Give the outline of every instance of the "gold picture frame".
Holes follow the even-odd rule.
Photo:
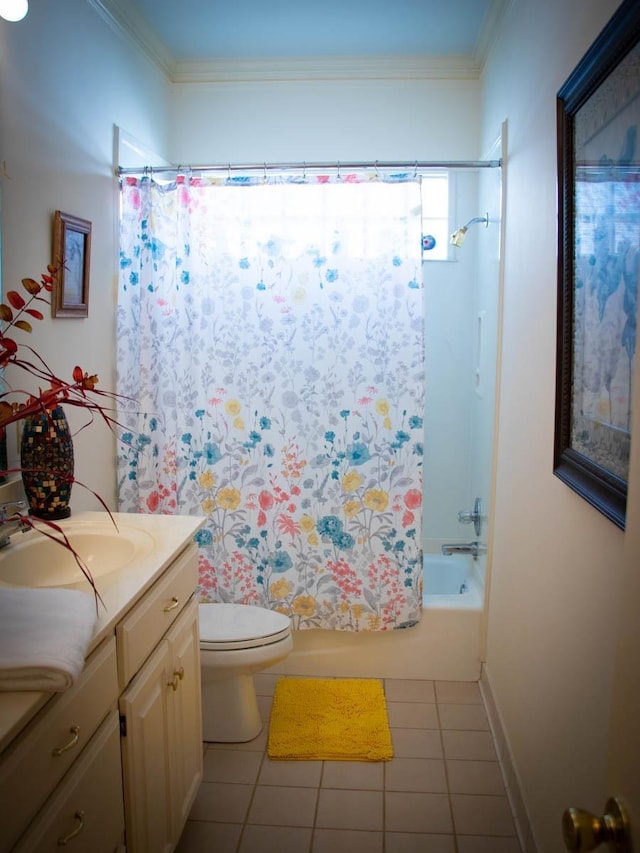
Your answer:
[[[90,221],[57,210],[54,219],[53,244],[54,264],[58,269],[54,279],[51,302],[53,318],[88,318],[90,262],[91,236],[92,226]]]

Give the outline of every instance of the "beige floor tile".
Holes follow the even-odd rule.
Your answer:
[[[374,832],[351,830],[317,829],[314,834],[312,849],[312,853],[382,853],[384,841],[383,832]]]
[[[408,832],[446,834],[451,834],[453,830],[449,800],[447,794],[427,793],[385,792],[385,829],[389,832]]]
[[[387,713],[390,727],[407,728],[420,728],[437,729],[439,726],[437,707],[436,703],[408,702],[403,702],[387,701]]]
[[[270,718],[273,701],[273,696],[263,696],[259,695],[256,697],[261,719],[267,729]]]
[[[506,791],[498,762],[492,761],[455,760],[446,761],[450,793],[496,795],[504,795]]]
[[[378,791],[344,790],[321,788],[319,793],[318,808],[316,822],[317,828],[347,829],[377,831],[383,830],[383,793]]]
[[[391,728],[392,743],[395,757],[432,758],[443,758],[441,735],[440,730]]]
[[[242,830],[242,824],[225,824],[206,821],[188,821],[176,849],[176,853],[202,853],[206,850],[214,850],[218,853],[235,853]]]
[[[445,759],[461,759],[495,761],[497,758],[493,741],[490,732],[474,731],[443,730],[442,735]]]
[[[322,776],[322,788],[326,788],[366,790],[383,790],[384,784],[384,775],[386,762],[329,761],[325,761]]]
[[[451,801],[454,818],[454,825],[456,833],[463,835],[478,835],[515,836],[515,829],[509,804],[506,796],[492,796],[452,794]]]
[[[434,685],[432,681],[424,680],[385,679],[384,684],[385,694],[387,701],[409,702],[418,702],[431,703],[435,702]]]
[[[252,785],[217,783],[202,782],[200,786],[193,806],[189,816],[190,820],[212,821],[223,823],[242,823],[245,819],[253,789]]]
[[[317,796],[317,789],[279,786],[257,785],[248,816],[247,822],[251,824],[262,824],[274,826],[303,827],[313,827]]]
[[[447,793],[447,781],[444,761],[440,759],[420,759],[397,757],[387,764],[385,771],[385,791],[404,791],[442,793]]]
[[[489,725],[487,716],[483,706],[474,704],[446,704],[440,703],[438,707],[440,719],[440,724],[443,729],[476,730],[480,730],[489,731]]]
[[[478,683],[474,682],[435,681],[435,690],[438,703],[484,704],[483,703]]]
[[[253,740],[239,743],[225,743],[219,742],[206,744],[207,749],[226,749],[234,751],[257,751],[262,753],[266,748],[268,737],[268,725],[264,725],[262,731]]]
[[[271,760],[265,756],[257,783],[263,785],[294,786],[317,788],[320,784],[322,765],[322,761],[295,761]]]
[[[521,848],[516,838],[505,838],[481,836],[458,836],[458,853],[521,853]]]
[[[402,833],[386,832],[385,837],[385,853],[455,853],[454,835],[436,835],[421,833]]]
[[[238,853],[306,853],[310,848],[312,832],[312,828],[261,826],[247,825],[244,830]],[[213,848],[210,853],[218,853],[217,848]],[[202,849],[199,853],[206,853]]]
[[[216,782],[252,784],[256,782],[263,757],[260,752],[246,751],[236,751],[220,749],[208,749],[204,755],[203,764],[203,782]]]

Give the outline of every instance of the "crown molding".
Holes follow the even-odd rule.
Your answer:
[[[170,51],[145,20],[127,0],[86,0],[113,29],[129,38],[160,70],[172,84],[189,84],[291,81],[372,80],[479,80],[481,67],[476,58],[469,55],[421,56],[338,57],[227,59],[200,61],[177,61]],[[502,4],[510,0],[497,0]]]
[[[513,4],[514,0],[494,0],[486,17],[478,37],[477,44],[473,54],[474,59],[479,69],[483,69],[489,54],[494,44],[502,22],[507,13]]]
[[[480,68],[472,56],[426,56],[386,56],[381,57],[318,57],[304,58],[233,60],[217,60],[198,62],[177,62],[171,79],[175,84],[249,82],[361,80],[426,80],[430,79],[479,80]]]
[[[165,76],[171,82],[176,64],[175,59],[164,43],[151,28],[148,23],[137,11],[132,5],[124,0],[86,0],[112,29],[130,39]]]

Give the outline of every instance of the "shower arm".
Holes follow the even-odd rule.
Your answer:
[[[487,213],[481,217],[475,217],[471,219],[463,226],[453,232],[450,238],[450,244],[460,248],[464,241],[467,231],[471,225],[478,223],[484,223],[485,227],[488,227],[489,221],[489,214]]]

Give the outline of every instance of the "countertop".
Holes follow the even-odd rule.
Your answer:
[[[98,617],[87,655],[106,637],[114,633],[115,626],[163,572],[188,545],[205,520],[201,517],[115,513],[111,516],[118,527],[132,526],[146,532],[154,540],[152,548],[121,569],[95,579],[96,586],[103,603],[98,603]],[[55,694],[34,692],[0,692],[0,750],[4,749],[27,723]],[[75,515],[67,521],[58,522],[63,529],[68,525],[112,522],[106,512],[83,512]],[[91,592],[90,584],[85,580],[68,587]],[[28,536],[38,536],[38,532],[29,532]]]

